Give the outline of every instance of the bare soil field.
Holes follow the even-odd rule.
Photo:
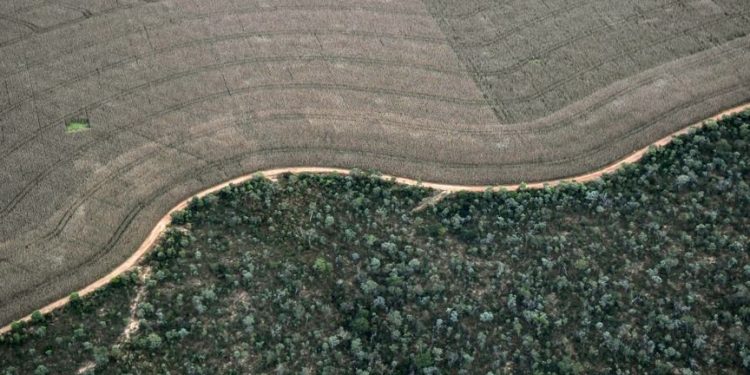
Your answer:
[[[10,0],[0,3],[0,299],[0,323],[5,323],[95,281],[126,260],[168,209],[197,191],[252,171],[300,165],[376,169],[388,174],[442,183],[481,185],[544,181],[575,176],[606,166],[678,129],[750,99],[750,3],[739,0],[663,1],[482,1],[286,0],[148,1],[84,0],[62,3],[46,0]],[[75,119],[88,119],[89,130],[66,132],[66,124]]]

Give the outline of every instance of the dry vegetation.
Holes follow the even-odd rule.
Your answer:
[[[273,167],[308,165],[372,168],[391,174],[432,181],[481,184],[542,180],[573,175],[600,167],[680,127],[750,98],[750,39],[747,24],[748,3],[739,0],[671,1],[566,1],[548,5],[544,1],[484,2],[471,1],[281,0],[272,2],[249,0],[192,1],[86,0],[62,3],[48,0],[8,0],[0,2],[0,282],[0,322],[4,323],[88,283],[123,261],[168,208],[193,192],[243,173]],[[89,119],[90,130],[66,134],[71,119]]]

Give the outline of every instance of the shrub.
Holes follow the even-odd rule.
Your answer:
[[[313,265],[313,269],[319,274],[323,275],[327,275],[331,273],[333,269],[333,265],[325,259],[321,257],[317,257]]]

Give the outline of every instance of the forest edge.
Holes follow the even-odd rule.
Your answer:
[[[703,126],[707,122],[750,109],[750,102],[723,111],[696,124],[692,124],[656,141],[601,169],[582,175],[561,179],[531,183],[527,184],[523,183],[506,185],[459,185],[424,182],[406,178],[382,174],[378,174],[377,177],[404,185],[419,186],[450,193],[458,192],[515,191],[523,187],[527,189],[539,189],[555,186],[565,182],[571,182],[582,183],[595,180],[606,174],[614,172],[625,165],[637,162],[653,147],[659,147],[667,144],[677,137]],[[316,167],[289,167],[265,170],[243,175],[204,190],[192,195],[185,199],[168,211],[157,223],[147,237],[138,248],[128,259],[106,275],[76,292],[81,297],[87,295],[108,284],[116,277],[133,268],[140,260],[154,245],[164,232],[172,220],[172,214],[186,208],[192,199],[205,196],[219,191],[227,186],[240,184],[256,177],[264,177],[273,181],[277,180],[280,175],[291,173],[336,174],[347,175],[351,173],[351,169]],[[66,305],[70,300],[70,296],[66,296],[36,310],[43,314],[47,314],[58,308]],[[31,313],[0,328],[0,335],[10,331],[15,322],[27,322],[31,320],[32,313]]]

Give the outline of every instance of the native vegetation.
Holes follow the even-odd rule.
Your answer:
[[[750,111],[706,126],[648,154],[642,161],[595,182],[537,190],[456,194],[418,211],[412,210],[435,192],[423,188],[402,186],[362,172],[351,175],[286,175],[277,182],[258,178],[191,202],[187,209],[174,215],[172,227],[137,269],[123,275],[91,297],[84,297],[49,315],[35,314],[32,323],[20,323],[0,339],[0,374],[92,373],[137,373],[233,374],[247,373],[421,373],[500,374],[504,373],[633,374],[746,373],[750,368]]]

